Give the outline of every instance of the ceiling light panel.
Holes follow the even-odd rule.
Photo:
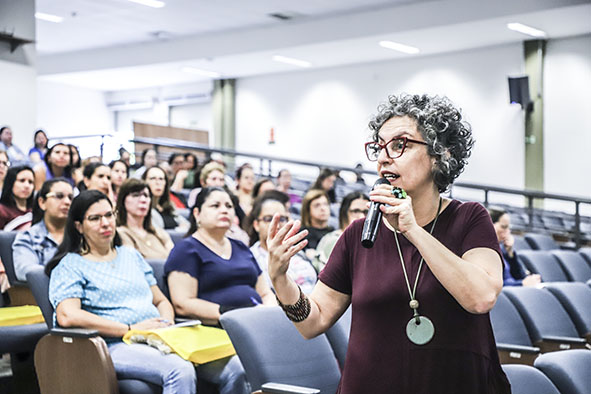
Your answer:
[[[544,31],[519,23],[508,23],[507,28],[514,31],[519,32],[526,35],[538,38],[542,38],[546,37],[546,33]]]
[[[388,41],[384,40],[379,42],[380,46],[385,48],[408,54],[416,54],[420,52],[418,48],[398,43],[392,41]]]
[[[56,23],[62,23],[64,18],[59,16],[46,13],[38,12],[35,13],[35,18],[41,20]]]
[[[154,8],[161,8],[165,6],[165,4],[163,1],[155,0],[128,0],[128,1],[146,6]]]
[[[307,61],[289,57],[278,55],[276,55],[271,58],[275,61],[283,63],[293,65],[304,68],[308,68],[312,65],[311,63]]]

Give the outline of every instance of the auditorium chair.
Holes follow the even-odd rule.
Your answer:
[[[505,287],[503,291],[514,305],[517,309],[523,320],[534,345],[540,348],[542,353],[553,351],[586,347],[586,340],[580,337],[574,324],[558,300],[550,293],[542,289],[531,287]]]
[[[265,384],[276,383],[299,386],[320,390],[321,394],[335,394],[340,378],[339,365],[327,338],[324,334],[309,340],[304,339],[279,307],[258,307],[233,310],[222,314],[220,321],[222,326],[227,332],[241,361],[253,390],[264,390]]]
[[[5,267],[6,273],[11,287],[8,291],[11,306],[31,305],[35,305],[35,300],[31,293],[27,283],[17,279],[14,268],[12,245],[16,236],[17,232],[7,231],[0,231],[0,257]]]
[[[507,364],[505,365],[501,365],[511,385],[511,390],[512,394],[561,394],[549,378],[542,372],[536,368],[528,365]]]
[[[326,333],[326,335],[329,341],[342,370],[344,367],[348,345],[351,327],[352,311],[351,312],[352,307],[350,306]]]
[[[568,350],[548,353],[540,356],[533,365],[547,375],[562,394],[589,394],[591,390],[591,351],[578,349],[576,350]]]
[[[569,315],[575,326],[580,336],[586,338],[587,342],[591,345],[591,288],[585,284],[581,283],[552,283],[546,285],[544,289],[551,292],[559,301],[563,306]]]
[[[186,232],[183,232],[172,229],[166,230],[167,234],[168,233],[172,240],[175,245],[182,240],[185,236]]]
[[[522,235],[514,235],[514,245],[513,247],[515,251],[531,250],[531,246],[529,244]]]
[[[591,247],[583,247],[585,248],[580,248],[578,252],[587,262],[591,267]]]
[[[570,281],[585,282],[591,279],[591,267],[581,255],[575,251],[559,250],[555,250],[551,252],[558,260]]]
[[[533,346],[524,322],[515,307],[504,293],[500,293],[498,297],[495,305],[490,312],[490,317],[496,342],[499,358],[502,364],[520,364],[533,365],[533,361],[539,355],[540,349]]]
[[[540,274],[543,282],[559,282],[568,281],[568,278],[557,259],[550,251],[534,250],[529,251],[525,250],[517,253],[517,255],[519,260],[524,264],[527,269],[533,273]]]
[[[550,235],[544,234],[530,233],[526,233],[525,236],[526,241],[528,242],[533,250],[550,250],[559,249],[559,246]]]

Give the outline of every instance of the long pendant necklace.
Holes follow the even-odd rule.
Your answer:
[[[413,288],[411,289],[409,279],[406,270],[405,264],[396,231],[394,233],[397,247],[402,267],[410,298],[409,306],[413,311],[413,316],[407,324],[406,329],[406,334],[410,341],[418,345],[423,345],[427,343],[433,338],[435,331],[434,325],[430,319],[424,316],[419,315],[418,311],[419,303],[416,297],[416,291],[424,259],[422,255],[419,265]],[[438,218],[440,213],[442,202],[442,198],[440,197],[436,216],[430,231],[430,235],[432,235]]]

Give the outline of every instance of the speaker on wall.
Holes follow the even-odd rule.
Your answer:
[[[527,75],[522,77],[508,77],[510,98],[510,103],[517,103],[521,105],[522,109],[525,108],[529,111],[529,110],[533,109],[533,104],[530,99],[529,90],[529,79]]]

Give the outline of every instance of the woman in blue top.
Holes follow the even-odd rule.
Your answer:
[[[226,237],[226,233],[231,227],[235,212],[230,195],[225,189],[218,187],[206,187],[197,196],[191,219],[190,235],[175,246],[169,256],[165,266],[171,297],[176,313],[180,315],[199,319],[208,324],[218,324],[221,313],[230,309],[261,304],[268,305],[277,305],[274,297],[254,257],[247,246],[241,242]],[[225,382],[219,382],[221,394],[234,394],[249,393],[244,372],[238,358],[236,356],[219,362],[227,362],[223,369],[232,377]]]
[[[172,305],[158,288],[151,268],[136,250],[121,246],[121,241],[116,232],[114,208],[107,196],[96,190],[82,191],[72,202],[63,239],[54,258],[46,265],[46,272],[50,277],[49,298],[55,310],[53,322],[62,327],[78,327],[98,330],[107,342],[115,370],[119,378],[139,379],[163,386],[163,394],[196,393],[196,375],[193,365],[174,354],[165,355],[155,348],[141,344],[127,345],[120,340],[130,329],[147,330],[169,326],[174,318]]]

